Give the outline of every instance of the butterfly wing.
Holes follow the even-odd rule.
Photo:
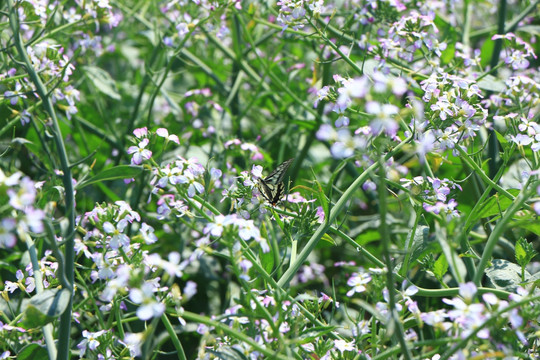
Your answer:
[[[264,183],[276,185],[282,182],[283,178],[292,162],[293,162],[294,158],[293,158],[286,161],[281,164],[264,179]]]
[[[294,159],[294,158],[288,160],[281,164],[264,179],[259,179],[258,184],[259,189],[262,195],[272,206],[276,206],[279,202],[283,196],[285,187],[282,181],[289,167]]]
[[[283,183],[283,182],[278,183],[278,184],[275,192],[272,201],[270,201],[271,205],[275,207],[281,200],[282,196],[283,198],[284,192],[285,187]]]

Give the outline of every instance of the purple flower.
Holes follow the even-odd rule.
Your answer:
[[[156,242],[158,240],[156,235],[154,233],[154,228],[146,223],[142,223],[139,231],[144,240],[146,244],[152,244]]]
[[[330,87],[328,86],[324,86],[324,87],[317,91],[317,97],[314,103],[314,108],[318,108],[317,107],[320,101],[327,99],[327,97],[330,92]]]
[[[431,131],[427,131],[427,132],[419,134],[418,139],[416,143],[416,151],[419,157],[419,160],[422,165],[425,161],[425,155],[435,148],[435,137]]]
[[[110,240],[109,245],[112,249],[117,249],[122,246],[129,246],[130,240],[128,236],[122,233],[128,225],[128,221],[125,219],[121,219],[118,223],[116,227],[111,223],[107,221],[103,224],[103,228],[105,232],[111,236]]]
[[[144,137],[148,136],[148,129],[145,127],[141,128],[138,128],[133,131],[133,134],[138,138]]]
[[[130,353],[130,355],[134,358],[140,356],[141,356],[142,352],[141,348],[144,343],[144,334],[142,333],[126,333],[124,338],[122,342],[128,349]]]
[[[398,109],[395,105],[387,104],[383,104],[381,107],[381,104],[375,101],[371,101],[366,104],[366,111],[371,114],[375,114],[375,118],[371,121],[370,126],[374,135],[377,135],[383,132],[392,137],[395,136],[399,127],[393,116],[398,113]]]
[[[5,218],[1,220],[0,233],[0,247],[6,248],[10,248],[15,246],[17,238],[14,233],[13,233],[16,227],[16,223],[15,219],[9,218]]]
[[[342,355],[344,351],[355,351],[354,341],[350,342],[345,341],[347,340],[337,339],[339,340],[334,340],[334,346]]]
[[[105,329],[94,333],[85,330],[84,329],[82,334],[84,338],[77,346],[78,349],[79,347],[80,353],[80,357],[84,357],[85,354],[87,350],[95,351],[101,343],[97,339],[106,333]]]
[[[439,97],[436,104],[432,104],[430,108],[434,111],[439,111],[440,113],[439,115],[441,120],[445,120],[447,119],[447,115],[453,116],[454,114],[453,109],[452,111],[453,105],[449,101],[446,95],[442,95],[444,96]]]
[[[138,288],[134,288],[129,291],[129,296],[132,301],[137,304],[141,304],[136,313],[138,318],[144,321],[152,318],[161,316],[165,310],[165,304],[158,302],[154,295],[154,291],[155,287],[153,284],[147,282],[142,285],[140,289]]]
[[[179,144],[179,140],[178,136],[173,134],[169,135],[168,130],[164,128],[160,128],[156,130],[156,134],[161,137],[165,138],[167,141],[171,141],[177,143],[175,144]]]
[[[130,154],[134,154],[131,160],[131,163],[135,165],[139,165],[144,161],[142,160],[147,160],[151,158],[152,154],[152,151],[144,148],[149,144],[149,139],[145,138],[136,146],[132,146],[128,148],[127,153]]]
[[[5,98],[10,98],[10,104],[12,105],[16,105],[18,101],[19,98],[27,98],[27,96],[23,93],[25,92],[21,92],[22,86],[19,82],[15,82],[15,89],[12,91],[6,91],[4,94]]]
[[[19,188],[16,192],[14,188],[6,190],[9,197],[9,204],[14,208],[18,210],[24,211],[27,207],[32,205],[34,203],[36,196],[36,190],[33,181],[28,177],[24,177],[19,184]]]
[[[347,280],[347,285],[352,287],[352,289],[348,291],[346,295],[350,297],[356,293],[361,293],[367,290],[366,289],[365,285],[371,282],[371,276],[368,272],[364,272],[361,268],[359,273],[353,273],[351,277]]]
[[[233,220],[232,220],[230,215],[226,216],[220,214],[220,215],[215,216],[214,221],[215,222],[207,224],[205,228],[203,230],[204,234],[209,234],[213,236],[217,237],[221,236],[226,225],[231,224]]]
[[[339,96],[336,103],[341,109],[347,108],[353,99],[359,99],[365,97],[369,90],[369,81],[366,76],[361,78],[345,79],[342,82],[344,86],[338,89]]]
[[[204,193],[204,186],[196,180],[195,176],[192,170],[191,169],[187,169],[184,173],[183,175],[179,175],[177,178],[178,183],[185,184],[189,184],[188,189],[188,195],[189,197],[193,197],[197,191],[199,193]]]

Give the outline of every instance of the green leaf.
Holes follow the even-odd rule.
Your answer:
[[[317,198],[323,209],[325,220],[328,219],[330,210],[328,200],[325,193],[324,192],[320,183],[316,180],[314,180],[314,189],[316,189],[315,194]]]
[[[532,245],[526,241],[522,236],[516,243],[515,248],[515,257],[518,264],[523,268],[534,258],[537,254]]]
[[[260,261],[262,266],[267,273],[271,273],[273,271],[274,265],[274,254],[270,251],[266,253],[264,253],[261,248],[259,252]],[[267,228],[264,222],[263,222],[260,228],[261,234],[262,237],[271,241],[268,235]]]
[[[133,178],[140,174],[142,170],[142,167],[136,166],[123,165],[119,165],[102,171],[97,175],[88,179],[84,180],[77,184],[76,189],[79,190],[91,184],[108,180],[125,179]]]
[[[334,246],[338,245],[337,244],[333,237],[332,238],[329,234],[325,233],[321,238],[321,241],[326,242]]]
[[[463,282],[467,275],[467,269],[462,259],[458,255],[455,249],[454,244],[449,237],[453,235],[446,234],[446,229],[441,228],[437,226],[435,233],[437,234],[437,239],[441,247],[443,254],[444,254],[450,270],[456,282]]]
[[[17,359],[20,360],[35,360],[48,359],[48,354],[45,348],[35,343],[33,343],[26,346],[20,350],[17,354]]]
[[[532,220],[530,221],[528,221],[518,222],[516,225],[533,233],[537,235],[538,236],[540,236],[540,222]]]
[[[520,238],[516,244],[515,247],[515,256],[516,260],[522,267],[526,265],[526,263],[524,263],[525,258],[526,260],[527,254],[522,243],[523,238]]]
[[[445,64],[449,63],[451,61],[455,58],[455,47],[454,43],[450,43],[446,49],[441,53],[441,61]]]
[[[290,122],[293,124],[295,124],[302,128],[303,128],[310,131],[316,128],[317,123],[313,121],[304,120],[296,119],[295,119]]]
[[[378,229],[367,229],[361,233],[355,238],[355,242],[356,242],[360,245],[365,246],[370,243],[373,242],[380,240],[380,233]]]
[[[448,263],[444,254],[440,254],[442,255],[435,261],[433,268],[433,272],[437,279],[442,280],[443,276],[447,273],[448,269]]]
[[[489,66],[492,56],[494,50],[494,46],[495,42],[489,39],[484,42],[484,43],[481,48],[481,64],[483,68]]]
[[[261,264],[264,269],[267,273],[272,273],[272,272],[274,268],[274,256],[271,251],[264,253],[261,249],[259,252],[259,256]]]
[[[531,35],[540,35],[540,25],[534,25],[530,24],[532,25],[526,25],[520,26],[517,30],[516,28],[516,32],[520,32],[524,34]]]
[[[66,309],[68,305],[70,297],[70,292],[66,289],[48,289],[34,296],[28,301],[24,310],[23,320],[21,324],[24,328],[28,329],[41,327],[51,322],[61,315]]]
[[[485,273],[489,281],[488,286],[514,293],[518,287],[522,285],[521,271],[522,271],[521,267],[516,264],[503,259],[494,259],[492,262],[492,266],[486,269]],[[531,276],[527,271],[524,271],[524,281],[528,281]]]
[[[299,336],[299,341],[302,345],[303,344],[309,343],[320,338],[325,335],[330,333],[336,329],[336,326],[317,326],[315,327],[311,327],[306,331],[302,332]]]
[[[491,75],[486,75],[485,77],[480,80],[477,84],[480,89],[497,93],[504,91],[506,88],[504,82]]]
[[[506,149],[507,145],[508,147],[508,142],[506,138],[502,134],[495,130],[496,137],[499,142],[500,142],[503,147],[503,149]]]
[[[409,251],[413,252],[410,257],[409,263],[413,263],[423,254],[433,246],[434,242],[429,240],[429,226],[420,225],[416,227],[416,231],[414,235],[413,242],[409,250]],[[406,238],[410,238],[410,234]]]
[[[115,100],[121,100],[121,97],[116,86],[116,84],[109,74],[109,73],[102,69],[98,67],[92,66],[84,66],[85,73],[87,77],[93,84],[97,90]]]
[[[484,202],[474,219],[474,223],[477,219],[489,217],[496,215],[498,215],[505,210],[512,204],[512,200],[511,200],[504,196],[499,196],[499,194],[495,194]],[[509,189],[508,192],[513,195],[516,196],[521,192],[517,189]]]

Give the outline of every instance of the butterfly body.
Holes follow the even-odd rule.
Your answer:
[[[279,203],[285,192],[285,187],[282,181],[289,167],[294,159],[294,158],[286,161],[281,164],[264,179],[260,178],[258,181],[258,187],[261,194],[271,205],[275,207]]]

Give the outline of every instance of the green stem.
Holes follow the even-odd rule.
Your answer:
[[[56,150],[59,156],[62,174],[62,180],[65,191],[65,203],[66,215],[68,218],[68,225],[63,236],[65,240],[65,267],[58,271],[63,271],[69,284],[70,298],[67,308],[60,318],[58,353],[57,359],[62,360],[67,360],[69,356],[71,320],[73,302],[74,260],[74,244],[75,216],[74,195],[71,172],[68,158],[58,120],[53,104],[48,92],[41,79],[34,69],[26,51],[20,31],[20,27],[19,20],[17,16],[17,10],[14,6],[13,0],[7,0],[9,11],[9,22],[13,35],[12,39],[17,50],[20,58],[25,65],[27,71],[30,78],[36,87],[36,91],[43,102],[44,109],[49,115],[52,122],[52,127],[48,130],[52,133],[56,146]]]
[[[493,322],[502,318],[503,314],[512,310],[522,305],[537,302],[540,298],[540,296],[533,296],[524,298],[520,301],[512,303],[500,310],[496,312],[491,314],[484,322],[473,329],[467,336],[463,338],[454,346],[445,352],[440,358],[440,360],[444,360],[448,359],[456,352],[460,349],[464,348],[468,343],[474,339],[478,332],[483,329],[488,325]]]
[[[161,317],[162,322],[164,325],[176,350],[178,354],[178,358],[182,360],[186,360],[187,359],[183,349],[183,347],[167,315],[163,314]]]
[[[367,258],[373,264],[382,269],[385,265],[382,261],[362,246],[361,246],[346,234],[333,226],[329,230],[340,237],[351,246],[359,253]],[[436,298],[444,297],[457,296],[459,293],[459,288],[431,289],[422,288],[417,286],[418,290],[415,296],[432,297],[438,297]],[[502,299],[507,299],[511,293],[506,291],[493,288],[482,287],[478,287],[477,293],[480,295],[486,293],[492,293]],[[395,272],[396,281],[401,282],[407,279],[411,284],[415,284],[405,277],[404,277]]]
[[[527,182],[516,199],[507,210],[501,219],[500,219],[490,235],[487,241],[479,264],[478,264],[474,278],[474,283],[479,286],[485,270],[491,258],[494,249],[503,233],[507,229],[507,225],[510,221],[515,213],[522,208],[523,203],[527,200],[530,194],[527,188],[528,183]]]
[[[38,261],[36,248],[32,238],[30,237],[28,233],[21,229],[19,229],[19,236],[25,240],[27,246],[31,261],[33,270],[33,274],[36,292],[36,294],[40,294],[44,291],[42,274],[40,266]],[[57,355],[57,350],[54,343],[53,330],[52,324],[49,323],[44,326],[42,331],[44,335],[47,351],[50,359],[55,359]]]
[[[394,324],[395,331],[392,335],[396,338],[400,345],[402,353],[405,359],[411,359],[412,356],[405,340],[403,327],[396,309],[394,273],[393,268],[394,268],[390,251],[391,242],[388,226],[386,223],[387,207],[387,190],[385,165],[382,157],[380,157],[378,161],[379,165],[379,181],[377,185],[379,198],[379,207],[380,219],[379,232],[381,237],[382,251],[387,271],[386,272],[386,286],[388,293],[388,302],[390,319]]]
[[[328,231],[338,216],[354,196],[355,191],[362,185],[372,172],[376,170],[379,166],[378,162],[372,165],[361,174],[349,187],[340,198],[327,216],[326,220],[319,227],[299,254],[297,259],[289,268],[278,281],[278,286],[283,287],[289,284],[289,283],[300,267],[306,260],[324,234]],[[396,146],[395,148],[386,155],[384,159],[387,160],[397,153],[411,141],[412,137],[409,137]]]
[[[405,250],[406,251],[404,259],[403,264],[399,272],[401,276],[406,276],[408,271],[409,263],[413,250],[412,248],[417,229],[421,216],[421,212],[423,208],[419,205],[417,205],[417,210],[415,216],[416,216],[415,220],[408,242],[406,243]]]
[[[464,19],[463,30],[462,43],[467,47],[469,47],[470,41],[471,16],[472,6],[472,5],[470,0],[466,0],[465,2],[466,6],[464,8]]]
[[[254,350],[259,352],[267,357],[267,358],[272,359],[286,360],[290,358],[289,357],[278,353],[274,351],[262,346],[251,338],[243,333],[236,330],[221,322],[215,321],[203,316],[190,312],[185,311],[181,316],[185,319],[197,323],[204,324],[210,327],[213,327],[251,346]]]
[[[457,149],[462,156],[460,157],[472,168],[473,168],[482,179],[486,183],[511,200],[514,201],[514,196],[500,186],[484,173],[484,172],[471,158],[470,160],[469,154],[464,151],[459,145],[454,148]]]

